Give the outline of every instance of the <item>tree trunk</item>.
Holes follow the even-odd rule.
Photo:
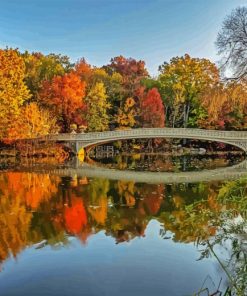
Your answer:
[[[189,103],[186,105],[185,103],[184,108],[184,128],[187,128],[189,116],[190,108],[190,103]],[[186,145],[187,141],[187,139],[183,139],[183,145]]]

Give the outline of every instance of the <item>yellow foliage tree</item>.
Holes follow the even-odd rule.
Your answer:
[[[20,116],[19,116],[8,130],[8,139],[12,139],[33,138],[43,136],[48,134],[57,132],[59,129],[56,123],[56,119],[51,115],[49,111],[42,109],[35,103],[32,103],[22,108],[20,112]]]
[[[171,59],[170,63],[166,63],[160,66],[160,73],[158,80],[161,86],[161,91],[164,102],[167,109],[166,112],[168,124],[173,127],[187,127],[188,124],[194,126],[199,113],[198,106],[200,94],[204,92],[209,86],[219,81],[219,72],[215,64],[206,59],[192,58],[187,54],[182,57],[176,57]]]
[[[136,123],[135,116],[136,116],[135,103],[134,99],[130,97],[126,99],[123,109],[120,108],[118,114],[117,118],[117,122],[121,128],[133,127]]]
[[[18,116],[20,112],[20,108],[23,104],[30,96],[28,89],[24,82],[25,70],[25,65],[23,60],[19,54],[17,50],[11,49],[6,49],[4,50],[0,49],[0,138],[7,138],[7,127],[10,127]]]
[[[86,118],[89,132],[90,131],[103,131],[108,129],[109,122],[109,118],[108,111],[110,107],[110,105],[107,100],[106,90],[104,84],[101,82],[97,82],[92,88],[87,96],[85,100],[87,107],[87,113]]]

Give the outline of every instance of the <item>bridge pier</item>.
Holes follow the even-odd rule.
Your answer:
[[[83,141],[70,141],[63,144],[70,149],[71,149],[72,152],[76,155],[78,155],[79,151],[83,148],[86,152],[89,148],[89,146],[88,142],[86,143]]]

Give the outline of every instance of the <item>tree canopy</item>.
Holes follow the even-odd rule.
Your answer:
[[[111,59],[109,63],[101,67],[91,66],[85,58],[81,58],[75,63],[71,63],[69,57],[59,54],[45,54],[38,52],[31,53],[27,52],[22,53],[17,49],[0,49],[0,139],[6,141],[22,138],[29,138],[56,132],[78,132],[82,130],[93,131],[102,131],[119,128],[158,127],[189,127],[213,129],[247,130],[247,88],[246,84],[247,58],[247,37],[246,33],[247,19],[247,7],[241,7],[234,10],[225,20],[217,38],[216,44],[223,58],[222,63],[232,70],[236,79],[230,81],[223,79],[221,68],[206,58],[191,57],[187,54],[175,57],[159,66],[159,75],[151,78],[146,67],[145,61],[119,55]]]

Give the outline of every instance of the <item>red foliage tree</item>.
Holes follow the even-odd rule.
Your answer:
[[[164,127],[165,125],[165,121],[164,106],[160,95],[157,89],[156,88],[152,88],[152,89],[148,91],[146,95],[144,95],[141,99],[141,109],[142,115],[141,115],[144,127]]]
[[[106,68],[111,72],[116,72],[120,74],[123,78],[123,84],[126,89],[127,92],[129,92],[128,95],[133,93],[133,92],[139,84],[142,79],[149,76],[147,69],[145,67],[145,62],[141,60],[138,61],[132,58],[126,58],[122,56],[118,56],[111,59],[111,63]]]

